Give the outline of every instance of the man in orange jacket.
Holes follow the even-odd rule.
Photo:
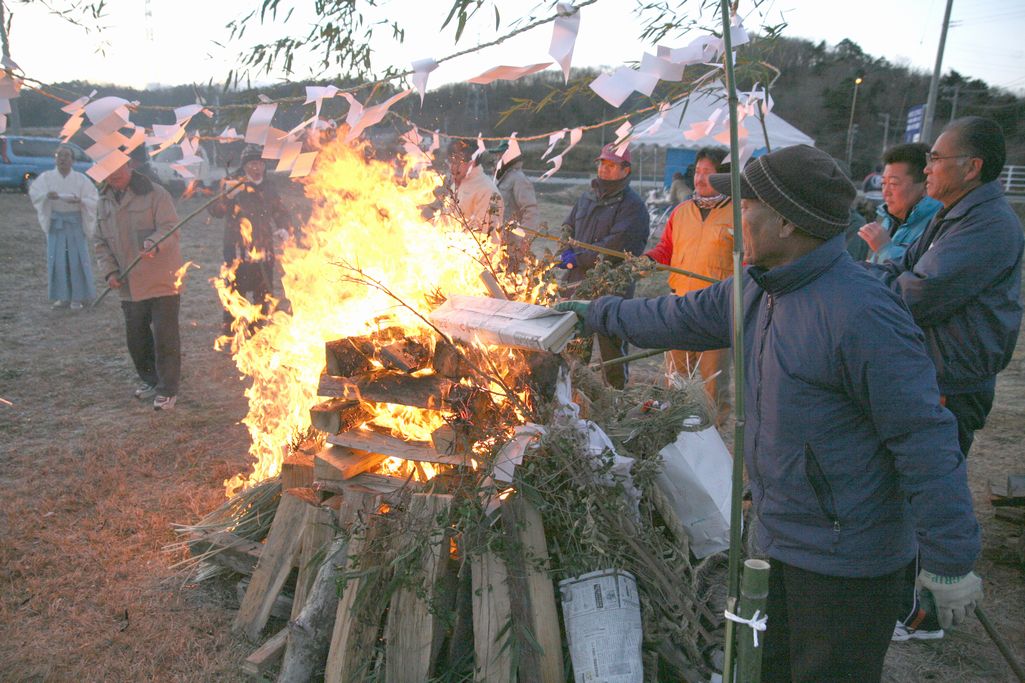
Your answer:
[[[732,206],[729,197],[721,194],[712,187],[708,180],[709,176],[720,171],[719,167],[726,155],[726,149],[708,147],[700,149],[695,160],[694,183],[695,191],[691,198],[678,205],[672,213],[658,245],[645,254],[660,263],[717,279],[724,279],[732,274],[733,228]],[[698,352],[672,350],[666,353],[667,370],[690,376],[696,369],[704,380],[710,397],[718,412],[718,422],[722,422],[730,412],[730,405],[726,392],[728,388],[729,349]],[[669,285],[677,296],[709,286],[709,282],[673,273],[669,277]]]

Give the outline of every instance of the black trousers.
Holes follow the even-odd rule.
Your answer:
[[[995,394],[995,390],[986,390],[986,391],[958,394],[944,395],[944,405],[955,416],[957,423],[959,444],[963,455],[967,457],[974,440],[974,433],[985,425],[986,419],[992,407]]]
[[[761,680],[765,683],[871,683],[879,680],[897,615],[904,568],[881,577],[865,578],[832,577],[800,569],[775,560],[770,560],[769,592],[766,611],[768,618],[765,636]],[[740,637],[751,637],[746,629],[741,627]]]
[[[176,396],[179,389],[181,362],[179,319],[180,295],[173,295],[137,301],[121,301],[125,319],[128,350],[139,376],[145,383],[155,386],[158,394],[164,396]]]
[[[274,286],[275,268],[274,261],[241,262],[236,270],[234,283],[232,285],[233,290],[240,293],[253,303],[261,303],[261,313],[266,316],[270,311],[268,297],[274,295],[275,290]],[[235,319],[226,309],[223,314],[223,321],[226,325],[232,323]]]

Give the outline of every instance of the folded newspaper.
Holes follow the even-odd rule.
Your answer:
[[[480,342],[537,351],[561,352],[573,337],[577,316],[571,312],[563,313],[533,304],[485,297],[454,295],[428,316],[431,322],[448,335],[465,342]]]

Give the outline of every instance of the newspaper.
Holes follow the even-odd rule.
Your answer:
[[[561,352],[573,337],[576,323],[576,315],[570,312],[564,313],[527,303],[482,297],[454,295],[428,316],[431,322],[448,335],[465,342],[480,342],[537,351]]]
[[[625,570],[609,569],[589,573],[559,582],[562,607],[575,683],[642,683],[643,671],[641,648],[642,634],[640,602],[634,577]]]

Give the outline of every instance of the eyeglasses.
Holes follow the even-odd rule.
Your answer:
[[[949,155],[941,155],[934,152],[929,152],[927,155],[928,163],[934,163],[943,160],[947,159],[968,158],[973,156],[969,154]]]

